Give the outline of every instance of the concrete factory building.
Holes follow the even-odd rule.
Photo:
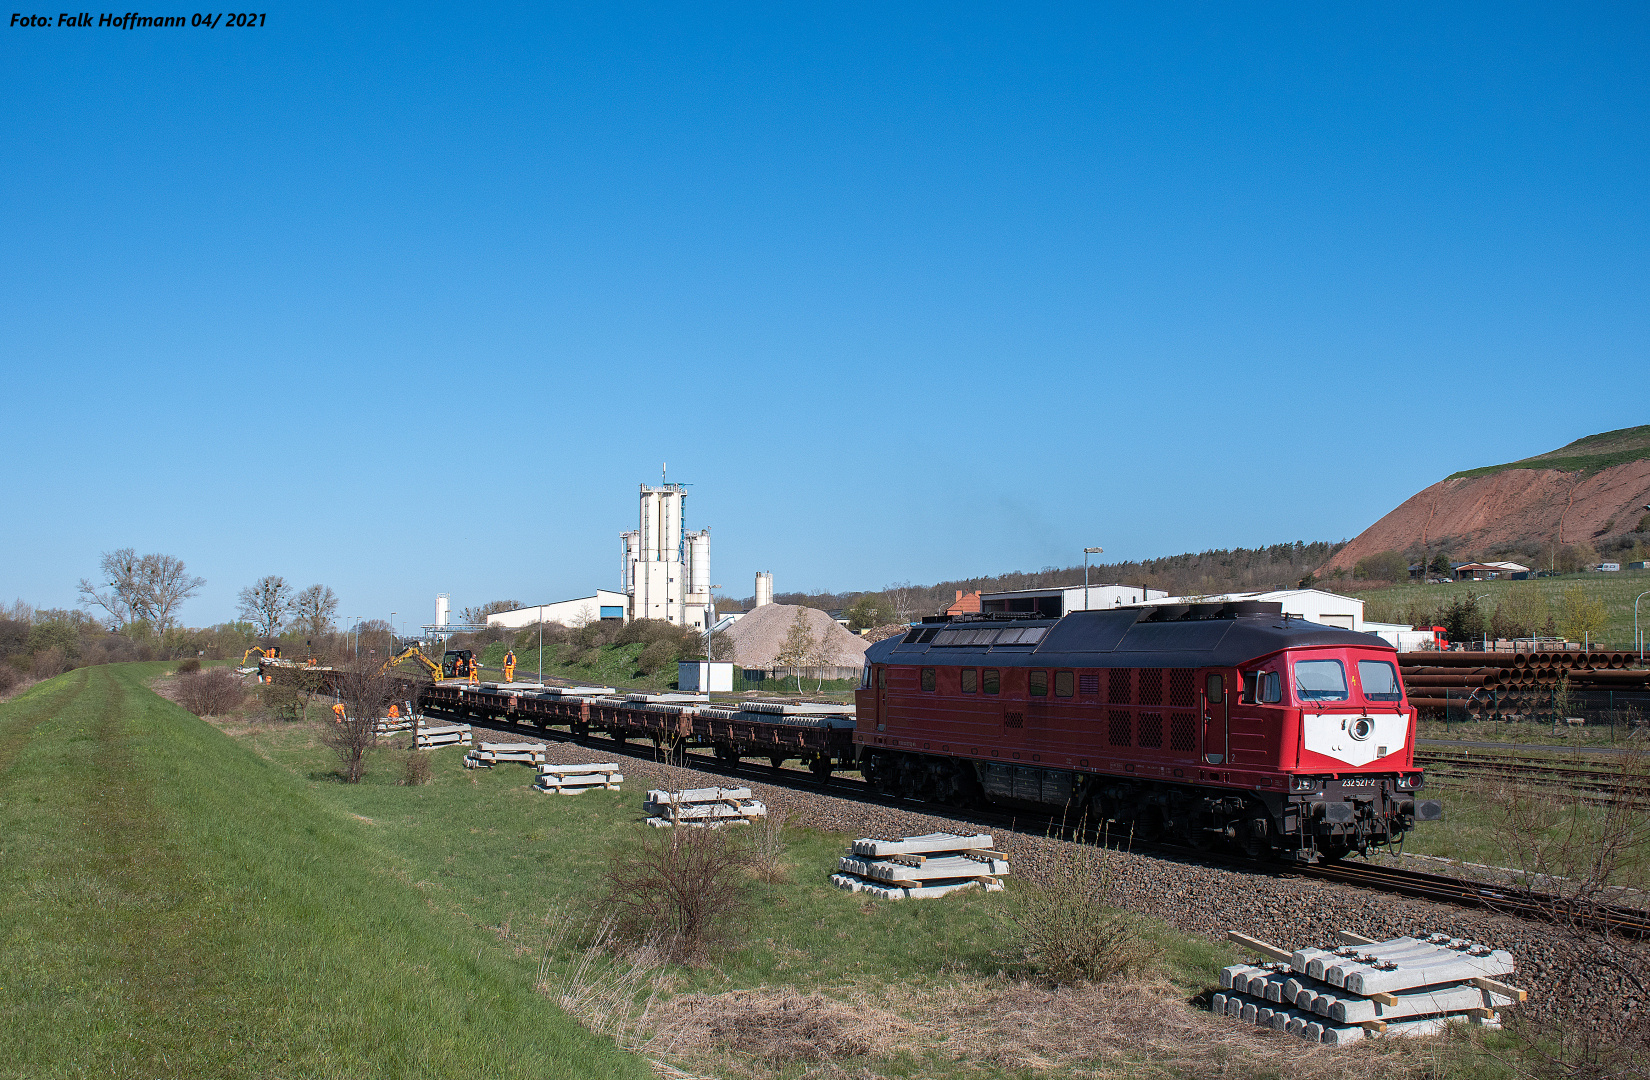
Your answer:
[[[625,594],[607,590],[597,590],[594,595],[547,604],[525,607],[487,616],[487,625],[516,629],[533,625],[538,622],[557,623],[571,627],[603,620],[626,621],[628,598]]]
[[[1087,587],[1081,586],[978,594],[980,609],[983,613],[1000,612],[1037,612],[1044,616],[1057,618],[1074,611],[1111,608],[1141,603],[1168,596],[1165,591],[1133,586],[1095,584]],[[959,594],[959,601],[965,598]]]
[[[640,486],[639,528],[622,533],[621,591],[628,596],[628,619],[657,619],[703,630],[710,621],[710,531],[685,532],[683,526],[684,485],[666,483],[658,487]]]

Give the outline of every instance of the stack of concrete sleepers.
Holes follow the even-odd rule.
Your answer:
[[[1526,999],[1526,992],[1499,980],[1515,970],[1512,954],[1444,934],[1426,934],[1377,942],[1342,931],[1341,944],[1328,949],[1307,948],[1289,952],[1235,933],[1227,937],[1270,958],[1265,964],[1228,966],[1221,973],[1222,991],[1213,995],[1211,1006],[1214,1012],[1330,1045],[1343,1045],[1373,1036],[1433,1034],[1452,1021],[1499,1027],[1498,1010]]]
[[[465,768],[489,767],[500,762],[518,762],[528,764],[539,764],[544,761],[546,744],[534,742],[483,743],[471,749],[464,759]]]
[[[994,838],[986,833],[966,837],[943,832],[894,840],[861,839],[854,841],[831,880],[838,887],[887,899],[935,897],[974,887],[996,892],[1003,888],[1000,878],[1010,872],[1004,853],[993,850]]]
[[[425,722],[419,725],[415,740],[416,746],[421,748],[451,745],[472,745],[472,726],[468,724],[432,724]]]
[[[739,718],[762,723],[781,724],[792,726],[830,728],[853,728],[855,721],[854,706],[829,703],[802,703],[747,701],[739,704],[738,711],[744,715]]]
[[[723,826],[749,824],[753,819],[767,816],[766,805],[753,798],[750,788],[718,788],[712,787],[672,792],[658,789],[648,790],[644,810],[649,816],[646,821],[650,826],[666,828],[678,825],[702,828],[718,828]]]
[[[416,715],[413,705],[411,701],[404,701],[399,703],[396,717],[381,717],[376,721],[375,733],[382,736],[411,729]]]
[[[620,790],[624,778],[617,763],[604,763],[565,765],[540,764],[534,787],[547,793],[552,792],[568,795],[576,795],[592,789]]]

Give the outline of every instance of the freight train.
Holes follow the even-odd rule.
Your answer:
[[[1249,855],[1313,862],[1399,840],[1415,822],[1441,818],[1441,803],[1420,797],[1424,772],[1414,764],[1415,717],[1406,700],[1393,648],[1377,637],[1284,616],[1278,603],[1245,601],[1132,607],[1070,613],[1059,619],[998,613],[932,618],[870,648],[856,703],[857,760],[866,779],[886,794],[952,804],[1062,808],[1068,820],[1104,826],[1112,835],[1239,849]]]

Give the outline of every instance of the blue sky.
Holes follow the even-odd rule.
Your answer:
[[[1413,492],[1455,470],[1539,453],[1589,433],[1648,422],[1647,16],[1642,5],[846,6],[316,7],[271,9],[261,30],[6,29],[0,35],[0,351],[13,481],[0,552],[0,596],[65,607],[106,548],[170,552],[210,582],[182,614],[197,625],[232,617],[236,590],[267,572],[336,588],[346,613],[425,622],[439,590],[460,606],[496,598],[555,599],[617,584],[619,531],[635,526],[635,486],[660,474],[690,483],[689,528],[713,527],[713,580],[745,597],[755,569],[773,570],[777,589],[847,589],[1075,563],[1089,544],[1121,558],[1354,535]]]

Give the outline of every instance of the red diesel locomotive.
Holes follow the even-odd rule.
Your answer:
[[[1278,604],[1252,601],[1076,611],[1057,620],[1000,613],[932,619],[871,647],[856,704],[859,763],[866,778],[884,793],[961,805],[1062,807],[1071,821],[1083,817],[1148,841],[1166,837],[1197,847],[1226,843],[1257,857],[1270,854],[1303,861],[1334,858],[1398,839],[1417,821],[1441,818],[1441,804],[1417,796],[1424,779],[1413,761],[1414,713],[1407,708],[1393,648],[1377,637],[1286,617]]]

